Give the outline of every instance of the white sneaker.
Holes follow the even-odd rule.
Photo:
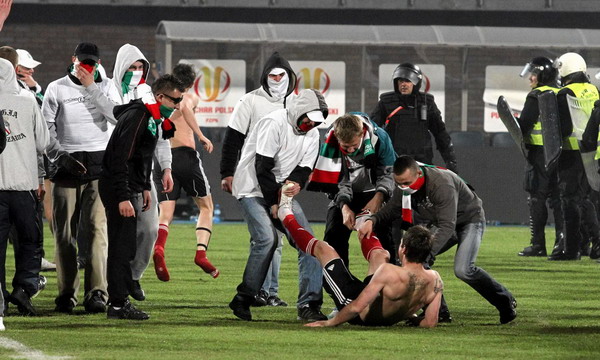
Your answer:
[[[287,216],[291,214],[293,214],[292,209],[292,203],[293,197],[288,196],[284,194],[284,190],[285,191],[294,185],[291,183],[289,183],[282,186],[281,191],[279,206],[278,214],[278,218],[282,221]]]
[[[5,327],[3,323],[3,318],[4,317],[0,316],[0,331],[5,331],[6,328]]]
[[[42,258],[41,263],[41,267],[40,271],[55,271],[56,269],[56,264],[52,263],[46,259],[44,258]]]
[[[371,214],[370,210],[365,210],[355,216],[355,221],[354,230],[358,231],[359,228],[370,218]]]

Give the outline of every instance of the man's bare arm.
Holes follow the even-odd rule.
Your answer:
[[[9,15],[11,9],[12,1],[13,0],[0,0],[0,32],[2,29],[5,21]]]
[[[435,296],[433,300],[427,307],[425,311],[425,316],[423,320],[419,324],[420,327],[435,327],[438,322],[439,312],[443,290],[443,282],[438,273],[434,286],[434,290]]]
[[[207,138],[204,135],[197,124],[193,109],[194,109],[195,105],[195,97],[191,94],[184,94],[184,99],[181,104],[180,110],[185,121],[188,126],[194,133],[203,144],[205,150],[211,153],[213,149],[213,145],[211,141]]]
[[[378,276],[374,275],[371,281],[360,294],[357,299],[353,300],[350,304],[346,306],[333,318],[326,321],[320,321],[307,324],[304,326],[315,327],[320,327],[327,326],[327,327],[340,325],[353,319],[361,313],[364,309],[375,301],[384,287],[383,276]]]

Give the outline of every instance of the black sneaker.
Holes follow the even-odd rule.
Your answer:
[[[262,290],[260,290],[258,294],[256,296],[254,301],[251,305],[251,306],[256,307],[262,307],[267,305],[267,301],[269,296],[268,293]]]
[[[16,287],[13,291],[10,297],[10,301],[17,306],[19,313],[26,316],[37,316],[37,312],[33,305],[29,296],[22,287]]]
[[[252,316],[250,311],[250,307],[241,295],[236,295],[229,304],[230,309],[233,310],[234,315],[239,318],[243,320],[250,321],[252,320]]]
[[[30,298],[35,298],[39,293],[45,289],[47,282],[47,280],[45,276],[41,275],[39,275],[38,280],[38,291]]]
[[[581,256],[579,252],[572,254],[567,254],[567,253],[563,251],[563,252],[556,254],[551,254],[548,258],[548,260],[553,261],[567,261],[580,260]]]
[[[500,311],[500,323],[502,324],[506,324],[514,320],[517,316],[516,308],[517,306],[517,302],[515,298],[511,296],[508,308]]]
[[[139,301],[144,301],[145,299],[145,293],[143,289],[141,287],[139,280],[133,280],[132,283],[132,287],[129,291],[132,298]]]
[[[519,256],[530,257],[546,257],[547,253],[545,247],[532,246],[528,246],[518,253]]]
[[[438,323],[451,323],[453,319],[452,318],[449,311],[447,309],[443,309],[439,311],[438,318]]]
[[[108,306],[107,315],[107,319],[115,319],[138,320],[148,320],[150,315],[138,309],[128,300],[124,303],[124,306],[120,307]]]
[[[70,314],[72,313],[75,306],[76,306],[77,302],[74,298],[68,298],[68,299],[61,297],[56,297],[55,302],[56,306],[54,311],[63,313]]]
[[[86,312],[91,313],[101,313],[106,312],[106,304],[103,295],[102,291],[98,290],[94,290],[91,294],[88,299],[84,301],[84,305]]]
[[[288,305],[288,303],[279,298],[277,295],[272,295],[274,296],[269,296],[267,300],[267,304],[268,306],[281,307],[287,307]]]
[[[298,309],[298,315],[297,320],[309,322],[313,322],[317,321],[328,320],[327,316],[322,313],[319,308],[316,308],[309,305],[304,305]]]
[[[594,260],[599,259],[600,257],[600,244],[597,243],[593,245],[589,254],[589,257]]]

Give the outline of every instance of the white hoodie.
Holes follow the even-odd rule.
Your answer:
[[[7,138],[7,144],[5,150],[0,156],[0,191],[30,191],[38,188],[38,170],[37,153],[43,154],[49,141],[49,133],[36,102],[32,96],[22,93],[17,81],[14,68],[10,62],[4,59],[0,59],[0,109],[6,130]]]

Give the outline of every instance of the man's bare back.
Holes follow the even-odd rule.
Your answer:
[[[180,110],[173,113],[171,120],[175,123],[176,129],[174,137],[170,139],[171,147],[173,148],[185,146],[195,149],[195,145],[194,132],[185,119],[184,113],[189,111],[193,114],[194,109],[199,102],[199,98],[196,94],[190,93],[186,93],[182,96],[185,98],[181,101]]]
[[[420,309],[428,305],[434,313],[437,321],[437,309],[440,303],[443,284],[439,275],[435,270],[425,270],[421,264],[409,263],[403,267],[386,263],[381,265],[375,273],[369,284],[355,301],[359,301],[358,306],[361,300],[367,300],[371,292],[378,292],[377,297],[360,312],[360,317],[366,325],[391,325],[411,317]],[[366,293],[364,299],[362,294]]]

